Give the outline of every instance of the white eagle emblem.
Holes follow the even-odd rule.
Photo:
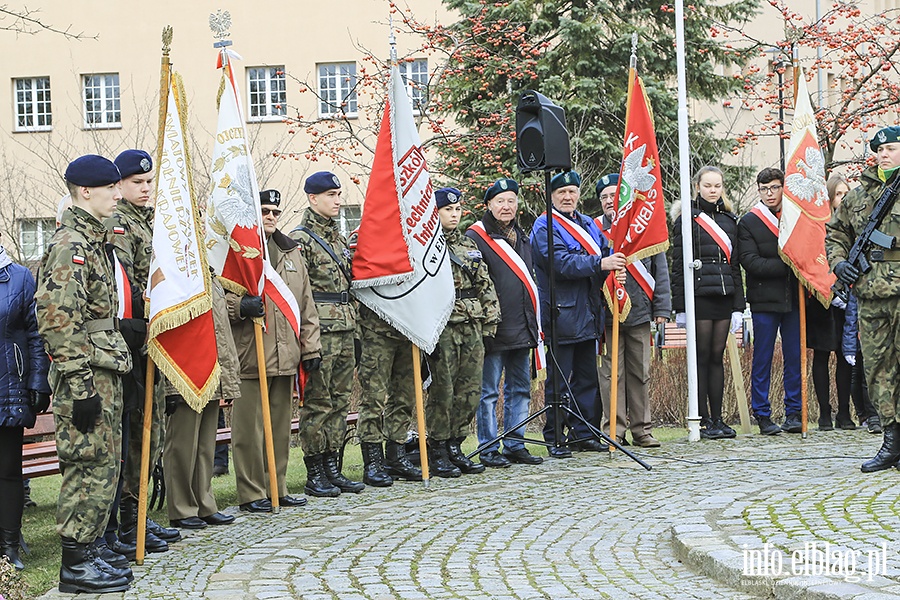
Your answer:
[[[219,186],[224,188],[228,197],[226,201],[219,200],[214,206],[210,206],[210,213],[215,213],[219,220],[231,227],[236,226],[251,228],[257,224],[257,203],[253,201],[252,184],[249,169],[246,165],[240,165],[236,168],[234,179],[229,179],[228,174],[224,176]]]
[[[803,159],[798,159],[796,165],[798,171],[785,176],[785,186],[794,198],[810,202],[814,202],[815,206],[823,206],[827,200],[826,182],[824,177],[825,169],[824,157],[816,148],[807,147]]]

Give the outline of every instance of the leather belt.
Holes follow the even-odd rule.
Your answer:
[[[477,290],[473,288],[468,288],[470,289],[462,290],[456,289],[456,299],[478,298],[478,294]]]
[[[319,292],[313,292],[313,297],[315,302],[320,303],[348,304],[350,299],[349,291],[344,291],[339,293]]]
[[[119,330],[119,319],[116,317],[109,317],[111,318],[95,319],[86,321],[84,326],[87,333],[92,333],[102,331],[115,331]]]

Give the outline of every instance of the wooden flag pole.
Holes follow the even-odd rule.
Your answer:
[[[279,499],[272,426],[264,351],[262,324],[254,319],[254,326],[257,356],[262,416],[264,431],[264,438],[267,461],[271,502],[274,512],[279,512]]]
[[[610,403],[610,412],[609,416],[610,424],[610,439],[617,441],[617,403],[619,371],[618,351],[619,343],[619,315],[618,298],[615,297],[615,287],[612,300],[612,328],[611,351]],[[610,445],[609,450],[610,454],[616,450],[615,445]]]
[[[746,393],[738,348],[735,334],[729,332],[727,339],[727,347],[732,373],[733,382],[741,423],[741,433],[746,434],[751,433],[751,427],[749,411]]]
[[[806,341],[806,312],[805,291],[802,283],[798,282],[798,296],[800,327],[800,356],[801,378],[801,416],[802,430],[801,438],[806,439],[808,435],[808,384],[807,373],[808,363]]]
[[[149,474],[149,458],[153,403],[153,395],[155,379],[155,365],[152,359],[148,354],[146,362],[145,391],[142,435],[140,477],[138,500],[137,529],[137,545],[135,559],[137,565],[142,565],[145,551],[147,511],[147,501]]]
[[[426,488],[430,485],[427,447],[426,438],[426,430],[424,404],[423,385],[421,374],[421,366],[420,349],[414,344],[412,344],[414,382],[415,390],[415,400],[417,420],[417,429],[419,438],[420,460],[423,481]]]

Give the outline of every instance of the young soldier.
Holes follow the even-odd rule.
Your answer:
[[[307,469],[306,493],[315,496],[335,496],[342,492],[359,493],[365,488],[363,483],[349,480],[339,470],[339,453],[342,449],[352,389],[354,368],[358,360],[360,344],[356,337],[356,312],[349,293],[351,275],[350,252],[346,239],[340,234],[336,220],[342,203],[340,181],[332,172],[316,172],[305,181],[304,190],[308,196],[309,206],[300,225],[292,233],[293,239],[299,242],[310,280],[320,325],[323,362],[319,369],[309,373],[300,410],[300,440]]]
[[[60,227],[52,238],[39,270],[35,297],[38,326],[52,361],[48,378],[53,392],[57,450],[62,478],[57,513],[57,531],[61,537],[62,553],[59,590],[68,593],[99,593],[125,591],[129,586],[131,569],[113,567],[101,557],[97,542],[103,536],[110,513],[118,481],[122,428],[122,385],[120,375],[130,372],[133,363],[127,344],[118,329],[119,301],[117,297],[114,256],[107,252],[107,234],[102,221],[114,214],[119,198],[119,171],[111,161],[96,155],[85,155],[71,162],[64,175],[74,205],[63,213]]]

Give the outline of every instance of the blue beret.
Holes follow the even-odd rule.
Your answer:
[[[612,173],[606,175],[599,180],[596,185],[596,191],[598,198],[605,187],[615,186],[619,183],[619,173]]]
[[[130,149],[124,151],[117,156],[114,162],[118,168],[123,179],[135,174],[144,174],[149,172],[153,169],[153,164],[151,156],[143,150]]]
[[[573,185],[580,188],[581,182],[581,176],[575,171],[568,171],[555,175],[551,180],[550,187],[552,191],[567,186]]]
[[[873,152],[877,152],[879,145],[887,143],[895,143],[900,141],[900,127],[894,126],[889,126],[877,132],[870,142],[870,147]]]
[[[260,204],[280,206],[281,196],[279,191],[272,189],[268,190],[264,190],[259,193]]]
[[[461,201],[462,195],[458,189],[450,187],[447,187],[436,190],[434,193],[437,205],[439,209],[452,204],[458,203]]]
[[[76,186],[93,187],[105,186],[120,181],[122,177],[119,170],[113,162],[101,156],[89,154],[77,158],[68,165],[64,177],[67,182]]]
[[[308,194],[316,194],[325,192],[332,189],[340,189],[341,185],[339,179],[332,172],[326,171],[321,171],[313,174],[306,179],[304,187],[304,192]]]
[[[511,191],[518,195],[519,188],[518,183],[512,179],[504,178],[506,179],[500,179],[493,183],[486,191],[484,197],[484,202],[487,202],[502,192]]]

